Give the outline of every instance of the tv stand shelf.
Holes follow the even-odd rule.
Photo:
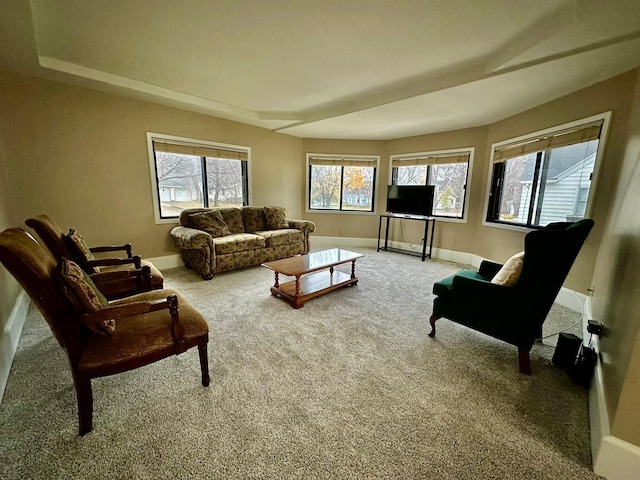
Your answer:
[[[388,213],[379,215],[379,223],[377,247],[378,253],[381,248],[386,251],[389,251],[411,255],[420,256],[423,262],[427,258],[432,258],[433,241],[435,228],[435,217],[428,216],[414,215],[395,213]],[[390,223],[392,219],[424,221],[425,227],[423,239],[422,252],[413,251],[409,250],[396,248],[388,246],[388,239]],[[386,219],[386,224],[384,242],[384,246],[380,247],[382,224],[383,217]],[[429,254],[426,253],[427,243],[429,247]],[[431,224],[431,230],[429,236],[429,224]]]

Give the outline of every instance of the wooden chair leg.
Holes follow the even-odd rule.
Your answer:
[[[200,362],[202,378],[202,385],[206,387],[210,385],[210,378],[208,364],[208,356],[207,343],[203,343],[198,345],[198,347]]]
[[[83,436],[92,430],[92,424],[93,402],[91,381],[90,378],[74,372],[74,382],[76,390],[79,421],[79,435]]]
[[[430,324],[432,329],[428,336],[433,338],[435,336],[436,332],[436,327],[435,322],[441,317],[434,314],[430,318]]]
[[[531,375],[531,371],[529,351],[521,348],[518,349],[519,357],[519,371],[524,374]]]

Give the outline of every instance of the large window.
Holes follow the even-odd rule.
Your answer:
[[[431,185],[435,187],[433,207],[433,216],[463,219],[465,213],[467,194],[467,186],[473,149],[472,149],[397,155],[391,155],[391,184],[396,185]]]
[[[156,215],[157,220],[177,218],[183,209],[199,207],[226,207],[248,205],[248,170],[249,148],[152,134],[148,134]]]
[[[597,155],[604,119],[600,119],[517,140],[493,145],[491,184],[487,213],[487,222],[509,224],[533,228],[542,227],[552,222],[575,221],[585,217],[597,159]]]
[[[342,156],[314,154],[307,154],[308,172],[308,211],[323,211],[373,212],[375,203],[375,182],[379,157],[363,156]]]

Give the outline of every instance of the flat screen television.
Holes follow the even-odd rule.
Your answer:
[[[387,193],[387,212],[400,214],[413,215],[431,216],[432,212],[434,195],[434,186],[428,185],[389,185]]]

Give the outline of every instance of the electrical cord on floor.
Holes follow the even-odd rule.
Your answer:
[[[542,337],[535,340],[535,342],[542,342],[543,340],[553,336],[558,335],[568,330],[583,322],[584,318],[584,304],[580,300],[576,292],[573,292],[576,298],[581,307],[581,314],[579,320],[573,324],[554,333],[546,335]],[[547,346],[555,348],[554,346],[548,345]]]
[[[409,243],[405,240],[404,235],[403,223],[404,222],[400,221],[400,236],[402,243],[404,243],[409,249],[416,250],[420,247],[419,246],[412,244]]]

